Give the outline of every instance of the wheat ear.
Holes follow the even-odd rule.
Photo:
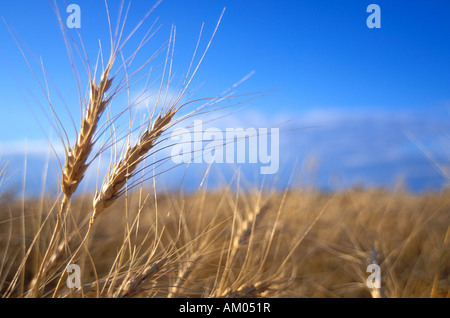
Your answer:
[[[247,284],[243,285],[236,289],[228,288],[218,297],[223,298],[252,298],[262,296],[263,293],[268,291],[272,289],[273,282],[266,281],[263,281],[252,284]]]
[[[270,208],[270,203],[266,202],[263,206],[248,214],[247,218],[241,223],[239,227],[234,234],[230,239],[229,252],[226,260],[225,269],[222,276],[220,280],[219,287],[210,295],[213,297],[220,297],[224,291],[224,287],[231,273],[232,266],[235,261],[235,257],[242,247],[249,243],[253,235],[255,230],[260,222],[262,218],[267,212]]]
[[[111,86],[113,78],[108,79],[109,73],[114,62],[114,58],[112,57],[103,73],[99,85],[96,85],[95,79],[91,80],[91,86],[89,103],[83,119],[81,123],[81,128],[75,145],[71,148],[69,147],[66,157],[61,186],[64,195],[70,198],[77,188],[83,178],[88,165],[87,160],[92,150],[94,143],[93,137],[98,125],[101,116],[112,97],[105,99],[105,95]]]
[[[177,296],[179,291],[183,286],[188,277],[191,273],[195,265],[199,262],[203,255],[201,250],[197,250],[197,251],[193,253],[188,261],[181,268],[178,272],[178,273],[174,286],[172,286],[169,290],[168,298],[172,298]]]
[[[259,209],[254,212],[248,214],[247,218],[242,224],[237,232],[236,236],[234,237],[233,244],[233,249],[239,249],[239,247],[248,243],[253,231],[256,227],[256,226],[260,221],[269,209],[271,204],[266,203]]]
[[[108,207],[112,205],[115,201],[122,193],[127,180],[132,176],[135,169],[145,158],[148,153],[154,146],[155,142],[168,127],[172,120],[175,114],[179,108],[175,109],[172,108],[154,121],[151,129],[146,129],[137,143],[133,146],[127,149],[124,156],[118,163],[114,165],[105,183],[104,183],[100,192],[96,193],[93,204],[93,213],[91,219],[91,223],[93,223],[95,218]]]
[[[147,266],[142,273],[139,273],[133,276],[133,278],[128,281],[123,288],[119,289],[114,296],[116,298],[125,298],[130,296],[134,294],[138,291],[140,285],[147,279],[151,278],[156,274],[161,271],[161,270],[167,262],[169,258],[163,258],[160,260],[155,262],[151,265]]]
[[[72,148],[69,146],[66,153],[64,168],[62,172],[62,179],[61,186],[63,197],[53,232],[47,249],[45,253],[35,281],[33,292],[33,297],[37,297],[39,293],[39,289],[42,278],[50,256],[56,243],[62,222],[62,218],[67,209],[68,203],[73,194],[76,190],[84,176],[86,170],[89,165],[87,161],[92,151],[95,142],[94,137],[100,118],[112,97],[106,98],[105,95],[112,85],[113,78],[108,79],[110,71],[115,60],[115,55],[111,55],[109,62],[101,77],[100,83],[97,85],[95,79],[90,79],[90,96],[88,106],[81,124],[80,129],[76,143]]]

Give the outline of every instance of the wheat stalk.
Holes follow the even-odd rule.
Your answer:
[[[442,249],[441,254],[439,260],[437,264],[437,268],[435,276],[433,282],[430,298],[434,298],[438,297],[438,296],[439,275],[444,263],[444,259],[445,251],[448,251],[448,247],[447,247],[450,241],[450,226],[448,226],[444,240],[442,245]],[[450,293],[450,290],[447,292]]]
[[[74,238],[76,233],[74,232],[71,234],[55,248],[54,249],[53,253],[48,257],[47,261],[44,266],[42,273],[42,277],[45,277],[50,270],[56,268],[58,264],[58,262],[62,260],[62,257],[64,249]],[[34,277],[31,281],[29,290],[33,290],[37,283],[37,277]]]

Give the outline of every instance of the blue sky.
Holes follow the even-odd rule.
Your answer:
[[[255,75],[238,87],[241,93],[277,88],[277,91],[251,102],[250,107],[229,120],[230,125],[269,127],[275,123],[292,119],[284,128],[286,132],[281,137],[280,156],[284,169],[278,177],[286,182],[292,164],[315,158],[319,163],[316,181],[321,186],[361,184],[389,186],[396,180],[404,178],[407,185],[413,190],[440,189],[446,182],[418,145],[426,149],[438,165],[448,166],[450,122],[450,39],[449,1],[373,1],[350,0],[345,1],[187,0],[165,0],[150,17],[148,27],[158,16],[161,29],[143,52],[152,52],[168,37],[172,23],[177,27],[175,67],[182,74],[190,60],[202,22],[205,23],[205,40],[210,36],[224,7],[226,11],[214,41],[197,75],[195,84],[205,83],[199,92],[205,96],[218,94],[250,72],[255,71]],[[45,138],[51,127],[39,107],[47,107],[38,86],[3,22],[0,29],[0,160],[7,162],[14,172],[21,164],[20,155],[27,139],[27,148],[33,155],[28,164],[39,167],[46,156]],[[39,57],[43,60],[46,71],[65,101],[78,100],[63,39],[54,14],[47,1],[41,0],[2,1],[0,13],[16,36],[39,77]],[[95,61],[99,38],[107,45],[109,38],[103,0],[67,1],[81,6],[82,22],[80,30],[90,55]],[[134,0],[130,8],[128,31],[137,23],[154,2]],[[381,9],[381,29],[369,29],[366,25],[367,5],[377,3]],[[114,24],[119,1],[109,1]],[[55,103],[56,110],[64,119],[68,115],[61,104]],[[68,102],[71,113],[77,121],[78,105]],[[62,17],[66,17],[64,1],[57,1]],[[288,130],[309,127],[292,133]],[[51,95],[58,101],[56,90]]]

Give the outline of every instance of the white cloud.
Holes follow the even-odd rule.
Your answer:
[[[53,143],[54,150],[52,150],[51,145],[47,140],[29,140],[26,139],[22,140],[0,141],[0,155],[22,155],[26,154],[33,155],[46,155],[50,152],[52,154],[55,150],[58,156],[64,155],[64,148],[57,143]]]

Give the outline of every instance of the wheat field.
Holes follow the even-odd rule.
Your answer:
[[[64,150],[59,159],[60,188],[56,196],[44,192],[38,199],[8,191],[5,166],[0,174],[0,296],[6,298],[34,298],[45,297],[68,298],[98,297],[131,298],[155,297],[172,298],[253,298],[348,297],[367,298],[450,297],[450,190],[417,194],[410,193],[403,189],[357,188],[328,192],[311,187],[268,190],[259,185],[225,184],[219,189],[200,188],[193,192],[155,190],[159,175],[164,173],[168,157],[159,158],[170,141],[169,134],[178,124],[225,109],[231,109],[268,93],[235,94],[237,85],[214,97],[190,98],[190,85],[202,63],[218,29],[224,11],[201,48],[202,30],[190,63],[180,83],[175,84],[172,68],[175,48],[176,28],[172,27],[167,41],[155,52],[145,54],[148,59],[140,66],[132,63],[153,37],[154,24],[146,24],[152,8],[128,35],[123,33],[126,22],[126,9],[120,16],[116,27],[109,17],[109,2],[105,1],[110,33],[110,48],[100,46],[97,56],[90,57],[84,49],[82,38],[77,39],[67,30],[55,4],[55,8],[70,57],[83,62],[74,72],[84,79],[78,82],[80,119],[73,131],[55,111],[48,90],[46,73],[36,79],[48,101],[49,112]],[[135,85],[142,83],[156,89],[153,104],[146,115],[137,115],[135,108],[146,100],[141,95],[118,110],[112,106]],[[97,160],[109,161],[106,173],[98,176],[98,189],[87,193],[79,191],[89,169],[96,169]],[[371,286],[367,281],[372,272],[368,265],[379,265],[381,286]],[[126,48],[129,40],[144,27],[146,32],[129,54]],[[32,74],[34,70],[20,44],[16,43]],[[80,269],[80,276],[73,279],[71,268],[75,263]],[[176,94],[169,93],[169,88],[176,87]],[[151,63],[156,63],[155,68],[147,69]],[[71,286],[78,280],[79,286]]]
[[[448,230],[450,201],[448,192],[416,196],[400,190],[395,193],[379,189],[367,190],[356,189],[334,193],[324,193],[314,190],[292,190],[282,193],[234,192],[228,189],[221,191],[201,191],[187,195],[168,193],[155,195],[151,190],[142,189],[116,202],[104,218],[100,218],[87,244],[88,250],[80,255],[76,262],[82,268],[82,289],[70,289],[63,285],[58,297],[328,297],[376,297],[377,293],[366,286],[367,266],[375,261],[381,266],[382,297],[449,297],[449,266]],[[32,290],[43,254],[49,244],[51,230],[57,221],[54,214],[55,202],[50,199],[22,201],[1,196],[1,247],[1,294],[5,297],[22,297]],[[81,241],[89,220],[92,197],[80,197],[73,201],[68,212],[73,222],[68,223],[50,256],[44,271],[39,296],[51,297],[58,280]],[[35,237],[42,223],[49,218],[37,242]],[[23,263],[23,244],[29,254],[27,262]]]

